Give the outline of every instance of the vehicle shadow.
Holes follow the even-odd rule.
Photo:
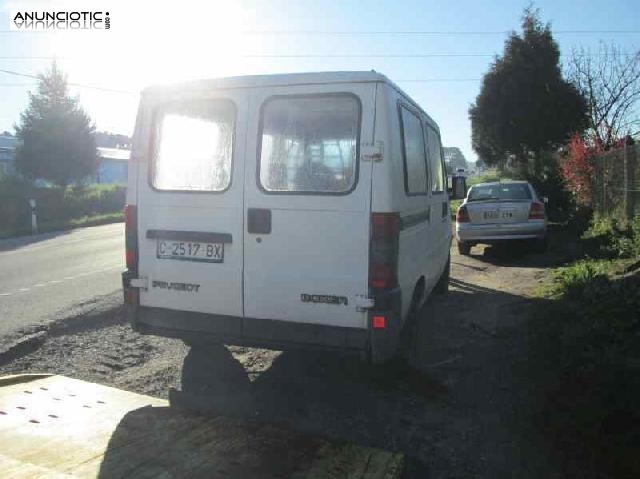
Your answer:
[[[106,479],[132,477],[212,478],[256,478],[271,479],[308,476],[299,474],[317,467],[324,454],[329,457],[340,454],[340,444],[331,444],[323,439],[264,424],[236,420],[220,417],[204,417],[173,407],[154,407],[148,406],[132,410],[123,417],[110,437],[99,467],[97,477]],[[84,467],[89,470],[94,469],[99,456]],[[78,476],[85,476],[80,469]]]
[[[567,262],[575,257],[577,248],[574,241],[570,241],[560,227],[550,227],[548,231],[549,248],[545,253],[534,253],[530,244],[525,241],[508,241],[491,245],[478,245],[472,248],[470,256],[484,262],[503,267],[535,267],[544,268],[557,266]]]
[[[513,423],[513,415],[527,415],[530,409],[525,404],[511,404],[512,398],[499,398],[505,390],[503,383],[496,383],[496,360],[500,363],[502,378],[510,375],[514,362],[509,360],[511,354],[521,356],[521,345],[496,346],[495,339],[515,325],[508,322],[511,315],[521,317],[525,298],[455,280],[455,289],[445,296],[432,298],[420,313],[409,334],[405,350],[408,359],[381,366],[368,366],[355,357],[326,352],[293,350],[282,352],[267,369],[252,381],[227,349],[215,353],[217,365],[213,368],[206,355],[192,349],[183,365],[181,391],[171,391],[171,405],[211,415],[221,415],[283,426],[300,432],[318,434],[329,438],[406,454],[410,477],[426,477],[430,466],[446,470],[451,459],[447,453],[437,453],[434,447],[443,435],[455,436],[461,433],[454,424],[465,423],[467,442],[461,443],[454,441],[446,444],[473,464],[480,453],[490,457],[494,448],[517,447],[518,441],[496,444],[490,441],[495,424],[485,418],[486,408],[491,407],[491,416],[503,424]],[[492,397],[492,405],[484,404],[486,395]],[[510,402],[509,407],[500,408],[501,401]],[[477,318],[477,310],[484,310],[484,317]],[[487,463],[470,466],[482,469]],[[198,378],[197,384],[190,383],[193,377]]]

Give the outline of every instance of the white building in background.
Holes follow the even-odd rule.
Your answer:
[[[127,149],[99,147],[97,148],[100,159],[98,170],[95,179],[96,183],[107,184],[126,184],[128,176],[128,164],[131,152]]]

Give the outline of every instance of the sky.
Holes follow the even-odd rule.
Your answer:
[[[150,2],[110,0],[56,1],[0,0],[0,69],[34,76],[48,68],[53,56],[68,76],[72,91],[95,122],[97,129],[131,135],[141,88],[152,84],[235,75],[344,70],[376,70],[386,75],[422,106],[440,126],[444,146],[458,146],[469,162],[477,159],[471,147],[471,129],[467,111],[479,92],[480,81],[496,54],[501,54],[508,30],[519,30],[523,9],[529,4],[528,0],[451,1],[431,0],[267,0]],[[640,49],[640,20],[636,0],[584,0],[540,0],[535,3],[544,22],[550,22],[564,62],[573,48],[586,47],[595,53],[599,42],[618,45],[626,53]],[[108,30],[49,32],[9,31],[9,10],[63,10],[108,11],[112,27]],[[28,104],[28,90],[35,90],[36,80],[0,72],[0,131],[11,130]]]

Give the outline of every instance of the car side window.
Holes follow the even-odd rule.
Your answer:
[[[404,163],[405,183],[405,190],[408,195],[427,194],[427,169],[425,144],[422,123],[419,117],[405,106],[400,105],[400,114],[402,138],[402,150]]]

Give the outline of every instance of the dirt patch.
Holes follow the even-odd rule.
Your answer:
[[[224,405],[237,402],[230,392],[227,403],[216,403],[216,413],[245,417],[361,444],[404,453],[408,456],[408,477],[424,478],[475,477],[553,477],[557,472],[533,423],[532,412],[537,396],[525,373],[525,321],[532,303],[531,292],[547,275],[546,267],[560,258],[529,255],[476,247],[469,258],[460,256],[452,250],[452,277],[449,295],[433,297],[420,314],[407,348],[412,369],[400,366],[369,368],[354,359],[325,353],[273,351],[234,347],[228,350],[243,367],[232,373],[234,384],[245,381],[250,400],[241,408]],[[41,348],[0,368],[0,373],[52,372],[166,398],[170,388],[179,388],[189,361],[185,362],[189,349],[179,341],[139,335],[133,332],[118,309],[105,328],[72,331],[48,338]]]

